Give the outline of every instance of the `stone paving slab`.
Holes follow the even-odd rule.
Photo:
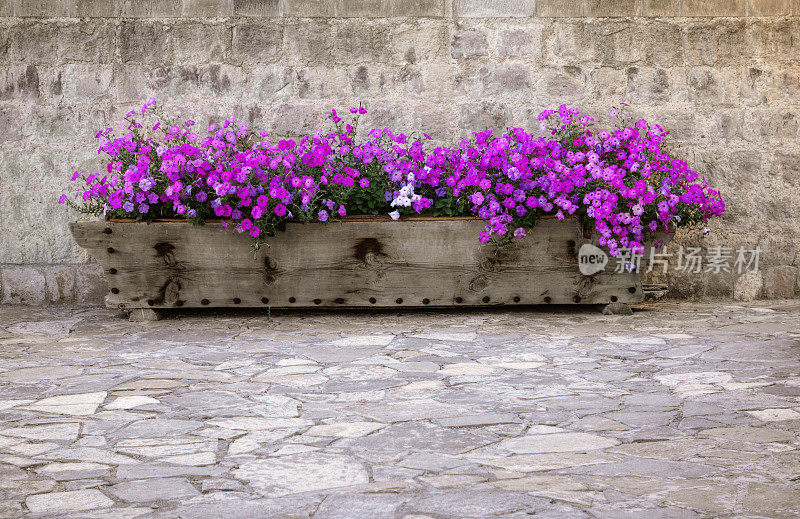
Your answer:
[[[243,517],[440,519],[501,517],[608,518],[798,517],[800,513],[800,301],[780,301],[745,305],[666,303],[642,306],[631,316],[607,316],[593,310],[569,308],[353,313],[186,312],[155,323],[131,323],[103,308],[0,307],[0,517],[66,517],[165,518]]]

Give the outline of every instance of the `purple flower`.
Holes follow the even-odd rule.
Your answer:
[[[318,212],[318,219],[320,222],[324,222],[328,220],[328,213],[327,211],[323,209]]]

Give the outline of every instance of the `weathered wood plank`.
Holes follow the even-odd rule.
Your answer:
[[[470,219],[420,219],[401,221],[361,219],[327,224],[287,224],[287,231],[268,240],[267,245],[254,253],[249,238],[226,232],[218,222],[198,227],[181,222],[135,223],[107,222],[79,222],[70,226],[77,243],[88,250],[106,269],[110,293],[107,304],[124,308],[222,307],[413,306],[494,305],[499,304],[589,304],[642,301],[641,276],[635,273],[582,275],[578,270],[577,249],[588,241],[576,219],[558,220],[545,219],[515,247],[497,253],[492,246],[480,246],[476,238],[485,223]]]

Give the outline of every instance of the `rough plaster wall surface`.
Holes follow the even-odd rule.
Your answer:
[[[182,0],[2,0],[0,10],[0,301],[7,303],[101,302],[105,290],[102,271],[72,241],[66,224],[78,216],[55,203],[72,171],[100,167],[92,136],[150,97],[159,98],[167,110],[203,122],[234,114],[252,126],[271,130],[274,135],[293,135],[315,129],[331,107],[344,108],[363,100],[370,110],[367,124],[430,132],[439,142],[451,142],[476,130],[521,126],[534,129],[541,109],[571,103],[603,122],[610,107],[623,100],[634,105],[635,112],[672,130],[673,141],[684,158],[721,187],[730,208],[703,239],[698,231],[682,232],[671,245],[761,247],[759,272],[683,274],[672,268],[665,278],[674,297],[717,298],[797,297],[800,286],[800,0]]]

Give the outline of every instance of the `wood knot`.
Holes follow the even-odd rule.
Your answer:
[[[275,283],[277,279],[277,273],[278,273],[276,261],[272,258],[268,256],[265,256],[264,261],[264,280],[265,284],[269,285]]]
[[[179,279],[174,278],[168,282],[164,288],[164,292],[163,301],[168,304],[175,304],[179,299],[179,294],[182,287]]]
[[[384,253],[382,243],[376,238],[369,237],[358,239],[352,248],[353,252],[352,257],[358,261],[370,266],[380,265],[382,262],[381,258],[388,256]]]
[[[478,275],[470,281],[469,286],[470,291],[475,292],[481,292],[485,290],[488,285],[488,281],[484,275]]]

